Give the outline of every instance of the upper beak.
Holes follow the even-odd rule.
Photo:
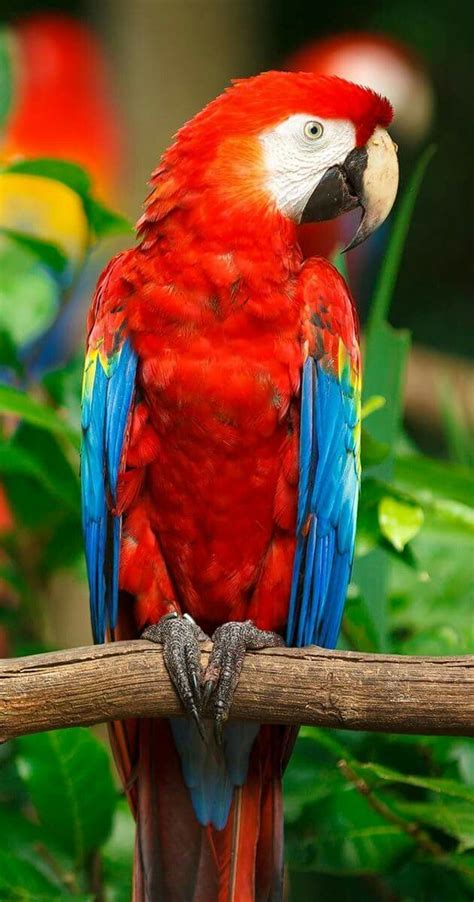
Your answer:
[[[385,220],[389,214],[396,196],[398,185],[398,171],[397,148],[387,132],[378,126],[364,148],[357,148],[350,152],[343,164],[334,166],[327,170],[309,199],[301,217],[301,222],[315,222],[334,218],[359,206],[363,208],[363,214],[355,236],[345,250],[349,250],[360,244],[376,230]]]

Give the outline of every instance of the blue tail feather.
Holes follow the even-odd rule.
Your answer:
[[[184,781],[189,790],[194,810],[198,821],[204,826],[211,824],[218,830],[223,829],[227,822],[235,787],[243,785],[246,779],[251,748],[260,728],[260,724],[241,722],[233,722],[225,726],[223,745],[219,747],[214,739],[213,725],[205,722],[206,742],[203,741],[194,722],[186,718],[170,719],[173,737],[181,760]]]

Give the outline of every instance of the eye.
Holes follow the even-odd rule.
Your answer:
[[[319,139],[323,135],[324,129],[323,125],[319,121],[311,120],[306,122],[304,126],[304,134],[306,138],[312,141]]]

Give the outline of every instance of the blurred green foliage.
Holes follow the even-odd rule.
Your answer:
[[[474,886],[474,747],[465,739],[346,733],[303,728],[284,781],[290,899],[377,900],[462,900],[472,897]],[[396,653],[457,654],[472,651],[472,551],[474,527],[474,472],[465,463],[424,458],[401,434],[401,396],[409,337],[392,331],[386,319],[394,287],[412,204],[408,194],[399,206],[368,336],[365,367],[370,376],[364,407],[363,451],[364,475],[360,509],[356,567],[346,609],[342,641],[349,648],[374,651],[386,649]],[[26,737],[0,748],[0,899],[5,900],[99,900],[125,902],[130,898],[134,827],[124,799],[115,788],[107,749],[90,730],[78,729]],[[78,568],[82,559],[78,467],[80,359],[74,359],[35,381],[25,372],[16,327],[8,328],[8,319],[0,335],[2,384],[0,388],[0,476],[16,525],[0,537],[0,631],[13,654],[43,650],[42,607],[52,576],[64,568]],[[57,161],[28,163],[29,173],[62,180],[81,196],[94,240],[109,230],[127,229],[125,221],[95,204],[86,174]],[[63,251],[22,235],[21,242],[8,236],[6,255],[15,254],[20,243],[42,264],[49,268]],[[424,156],[407,192],[413,191],[429,156]],[[31,319],[43,316],[36,306],[31,307]]]

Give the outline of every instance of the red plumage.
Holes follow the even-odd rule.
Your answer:
[[[131,637],[172,610],[188,612],[207,633],[226,621],[252,619],[259,628],[283,632],[287,618],[294,553],[298,476],[299,395],[302,363],[317,340],[314,313],[327,341],[323,354],[337,358],[337,342],[342,339],[350,355],[357,354],[357,328],[352,303],[342,279],[324,259],[304,264],[296,240],[296,226],[271,204],[263,182],[258,133],[296,111],[354,121],[358,143],[391,117],[390,105],[370,91],[333,79],[271,73],[237,84],[181,130],[153,176],[152,189],[139,228],[139,247],[117,257],[103,276],[89,320],[90,342],[112,353],[115,342],[126,334],[138,356],[137,389],[125,444],[115,513],[123,515],[120,567],[121,605],[115,638]],[[236,791],[225,830],[198,826],[168,724],[156,722],[117,724],[113,731],[114,748],[138,818],[135,900],[215,900],[225,902],[278,898],[282,851],[281,772],[295,733],[278,727],[262,727],[253,747],[246,784]]]

